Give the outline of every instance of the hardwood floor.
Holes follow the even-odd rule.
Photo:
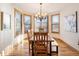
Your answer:
[[[21,43],[17,45],[13,46],[13,48],[9,48],[6,52],[5,50],[4,57],[5,55],[12,56],[29,56],[29,42],[28,44],[27,40],[25,40],[26,42],[25,41],[22,45]],[[58,41],[59,47],[58,52],[58,56],[79,56],[79,52],[74,49],[59,39],[56,39],[57,43]],[[57,54],[56,53],[52,53],[52,56],[57,56]],[[31,57],[31,52],[30,55]],[[7,53],[8,51],[8,55]],[[9,53],[9,51],[10,51],[10,52]]]
[[[79,56],[79,52],[75,50],[75,49],[71,47],[67,44],[61,40],[60,39],[56,39],[56,40],[59,45],[59,54],[57,55],[62,56]]]

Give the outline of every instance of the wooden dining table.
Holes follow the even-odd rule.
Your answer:
[[[48,55],[50,55],[51,57],[52,53],[53,52],[54,52],[58,54],[58,44],[55,39],[51,38],[50,40],[50,38],[48,39],[49,45],[49,50],[50,48]],[[32,39],[28,41],[30,42],[29,46],[29,52],[30,50],[32,48],[32,56],[34,56],[33,46],[34,44],[34,40]],[[52,47],[55,46],[56,47],[56,51],[52,51]],[[31,47],[30,49],[30,44],[31,46]]]

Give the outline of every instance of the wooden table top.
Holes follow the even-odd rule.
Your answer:
[[[52,43],[50,44],[53,46],[58,46],[58,44],[54,38],[49,38],[48,36],[48,40],[44,40]],[[32,42],[30,41],[34,41],[34,39],[32,37],[29,41]],[[41,40],[40,39],[40,41],[41,41]],[[42,39],[42,41],[43,41],[43,40]]]

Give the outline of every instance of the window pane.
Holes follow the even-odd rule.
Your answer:
[[[26,25],[28,26],[25,26],[25,32],[26,32],[30,29],[30,25]]]
[[[16,26],[16,35],[20,34],[22,32],[21,28],[23,28],[21,26],[22,22],[21,13],[20,12],[16,12],[15,14]]]
[[[59,15],[55,15],[53,16],[52,17],[52,32],[59,32]]]
[[[3,29],[8,30],[10,30],[11,22],[11,18],[9,14],[5,13],[3,15],[4,19],[3,17]]]
[[[39,19],[35,19],[35,32],[39,32],[40,22],[40,20]]]
[[[52,31],[55,32],[59,32],[59,29],[58,31],[59,26],[57,25],[52,25]]]
[[[41,32],[39,31],[46,32],[47,32],[48,28],[47,27],[47,17],[46,19],[42,19],[42,21],[38,20],[40,19],[35,19],[35,32]]]
[[[59,22],[59,16],[57,14],[56,16],[52,16],[52,24],[58,24]]]
[[[30,16],[25,16],[25,22],[23,23],[27,24],[30,24]]]
[[[30,16],[24,16],[25,21],[24,19],[24,21],[25,33],[29,30],[30,30],[30,25],[31,27],[30,22],[30,18],[31,20]]]

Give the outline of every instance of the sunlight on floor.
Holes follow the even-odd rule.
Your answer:
[[[22,39],[24,40],[18,40],[20,41],[16,40],[19,41],[14,44],[10,45],[3,51],[2,51],[0,55],[3,56],[9,55],[14,56],[23,56],[21,55],[25,56],[23,55],[29,55],[29,43],[27,39]]]

